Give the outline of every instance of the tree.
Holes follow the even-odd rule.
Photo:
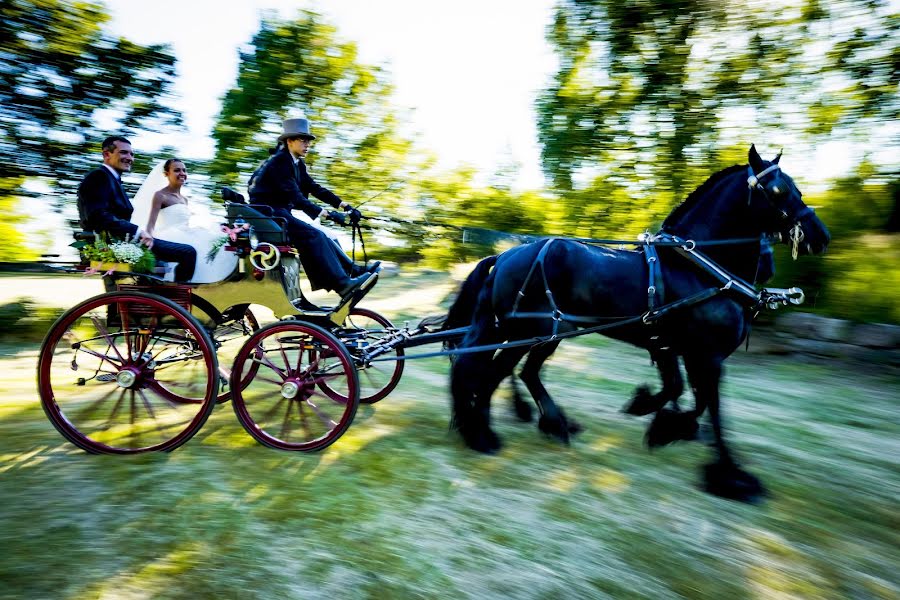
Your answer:
[[[898,115],[898,23],[883,1],[845,0],[825,4],[814,0],[770,6],[756,3],[714,3],[707,0],[676,0],[654,3],[643,0],[560,0],[547,36],[561,59],[553,82],[537,100],[546,174],[565,195],[577,187],[586,188],[596,177],[658,207],[650,212],[663,214],[722,163],[720,149],[738,143],[746,148],[750,135],[763,139],[804,139],[809,142],[853,138],[863,144],[880,123],[895,121]]]
[[[100,140],[112,133],[137,134],[141,131],[170,126],[179,113],[166,104],[175,75],[175,59],[166,46],[142,46],[121,38],[115,38],[102,30],[109,17],[102,5],[92,2],[69,2],[62,0],[0,0],[0,180],[9,178],[23,182],[37,177],[58,193],[57,210],[73,200],[72,190],[89,167],[97,161]],[[3,192],[28,195],[27,190],[19,189]]]
[[[378,202],[384,204],[397,197],[409,175],[407,159],[413,143],[398,134],[399,118],[389,102],[391,88],[382,69],[358,63],[356,45],[338,39],[335,28],[322,22],[316,13],[301,11],[296,19],[287,21],[265,18],[249,49],[241,53],[236,85],[226,93],[213,133],[217,151],[211,166],[212,175],[221,183],[233,184],[246,181],[274,145],[284,118],[303,115],[310,119],[317,141],[307,161],[316,179],[325,182],[347,201],[356,204],[393,184],[392,194],[379,197]]]

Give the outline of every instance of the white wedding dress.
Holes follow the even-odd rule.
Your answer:
[[[194,274],[189,283],[210,283],[220,281],[234,272],[238,259],[234,253],[219,249],[212,261],[208,261],[207,257],[214,243],[221,239],[224,235],[216,225],[213,216],[197,210],[193,211],[187,204],[174,204],[160,210],[155,226],[154,237],[162,240],[190,245],[197,250],[197,259]],[[163,163],[159,163],[148,175],[132,202],[134,210],[130,221],[142,229],[146,228],[153,196],[155,192],[169,185],[163,173]]]

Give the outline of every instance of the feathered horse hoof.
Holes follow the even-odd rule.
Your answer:
[[[712,494],[725,498],[753,504],[760,502],[767,492],[757,477],[739,468],[735,463],[718,461],[703,467],[705,484],[704,490]]]
[[[665,403],[665,401],[652,394],[648,386],[642,385],[636,389],[630,402],[622,408],[622,413],[638,416],[644,416],[659,411]]]
[[[499,452],[502,446],[502,442],[495,432],[488,427],[482,427],[478,428],[472,427],[459,427],[458,430],[466,445],[473,450],[485,454],[495,454]]]
[[[660,447],[680,440],[691,441],[697,439],[698,425],[696,418],[689,413],[664,408],[659,410],[647,430],[645,436],[645,441],[648,447],[653,448]]]
[[[541,432],[558,440],[566,444],[570,443],[570,436],[580,433],[584,429],[579,423],[560,414],[558,419],[552,419],[545,416],[541,416],[538,422],[538,427]]]

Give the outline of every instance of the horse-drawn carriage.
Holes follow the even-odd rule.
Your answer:
[[[398,384],[405,364],[400,360],[372,364],[371,355],[401,357],[410,329],[397,330],[387,318],[374,311],[356,306],[378,279],[377,271],[360,287],[331,306],[319,306],[308,300],[300,288],[301,266],[295,249],[290,246],[282,223],[263,206],[245,204],[241,195],[227,190],[226,213],[230,229],[237,234],[220,251],[236,254],[236,269],[220,282],[193,285],[170,282],[155,275],[110,271],[103,276],[107,292],[72,307],[51,327],[41,348],[38,370],[38,386],[44,411],[63,436],[86,451],[117,454],[175,449],[195,435],[217,404],[230,400],[243,427],[259,442],[281,450],[321,450],[341,436],[352,421],[359,403],[373,403],[385,397]],[[261,328],[249,305],[261,305],[271,309],[279,321]],[[92,232],[77,232],[76,239],[92,240]],[[412,333],[424,333],[431,330],[427,324]]]
[[[333,307],[319,307],[304,298],[299,286],[300,264],[278,221],[234,194],[226,209],[231,227],[242,220],[252,226],[224,250],[238,255],[237,268],[221,282],[196,286],[167,283],[153,276],[113,273],[106,278],[109,292],[81,303],[64,314],[49,332],[40,352],[38,379],[43,408],[57,429],[74,444],[91,452],[123,453],[176,449],[198,431],[217,403],[230,399],[242,426],[262,444],[285,450],[320,450],[335,441],[349,427],[359,403],[377,402],[395,388],[403,372],[404,348],[435,342],[462,342],[446,354],[460,355],[451,367],[452,420],[470,448],[495,453],[501,442],[490,427],[490,399],[497,386],[527,354],[520,376],[540,409],[540,430],[566,441],[576,429],[540,383],[539,370],[563,338],[597,332],[647,349],[659,369],[662,387],[657,394],[639,387],[626,412],[637,415],[656,414],[648,432],[648,443],[655,445],[696,437],[697,418],[709,410],[718,458],[706,471],[708,490],[729,497],[751,498],[763,490],[756,478],[738,468],[722,437],[719,390],[723,362],[746,339],[752,319],[762,308],[803,302],[798,289],[756,289],[775,272],[766,240],[777,238],[792,245],[793,254],[824,252],[830,234],[776,160],[763,161],[751,146],[748,165],[730,167],[713,175],[669,215],[658,234],[641,239],[633,250],[609,248],[611,240],[541,240],[483,260],[467,280],[445,319],[426,319],[412,328],[395,328],[385,316],[356,306],[377,280],[378,273]],[[682,412],[677,403],[684,387],[679,361],[683,362],[694,393],[695,408]],[[269,306],[280,320],[260,329],[249,304]]]

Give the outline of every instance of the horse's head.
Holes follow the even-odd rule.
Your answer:
[[[802,195],[790,176],[783,172],[779,166],[780,152],[772,162],[763,160],[756,151],[755,146],[751,145],[748,155],[749,163],[747,180],[750,191],[749,204],[765,225],[766,230],[777,232],[783,240],[793,244],[795,257],[797,252],[812,254],[818,254],[824,252],[830,240],[829,231],[813,210],[802,201]]]

